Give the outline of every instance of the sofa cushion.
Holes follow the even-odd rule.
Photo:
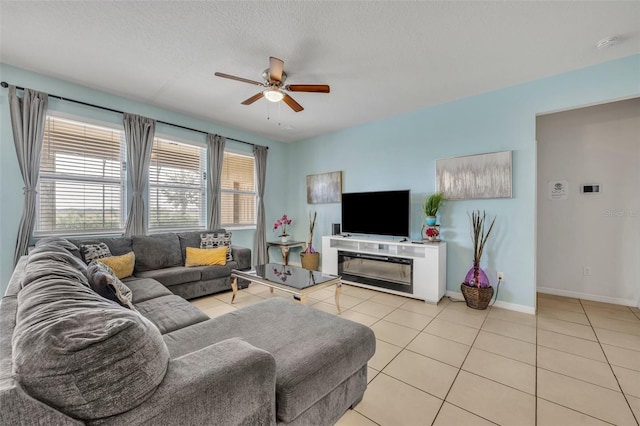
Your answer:
[[[87,269],[87,277],[90,287],[99,295],[107,299],[115,302],[129,309],[135,309],[132,304],[132,290],[119,280],[114,272],[108,265],[96,260],[91,263]]]
[[[110,267],[117,277],[117,278],[122,279],[131,276],[133,273],[135,261],[135,255],[133,251],[123,255],[117,256],[112,256],[101,258],[96,260]]]
[[[209,317],[193,305],[177,295],[168,295],[140,302],[135,305],[139,312],[156,325],[162,334],[168,333],[209,319]]]
[[[202,231],[192,231],[188,232],[177,233],[180,242],[181,248],[181,252],[183,261],[183,265],[186,258],[186,247],[200,248],[201,238]],[[224,229],[217,229],[219,230],[207,231],[205,232],[209,233],[224,233],[227,231]]]
[[[157,328],[149,321],[137,313],[106,300],[80,283],[54,275],[39,277],[28,284],[18,295],[19,306],[16,317],[16,325],[13,335],[13,355],[14,377],[28,394],[77,419],[89,420],[111,416],[130,410],[145,401],[156,389],[163,379],[168,365],[168,351]],[[44,267],[29,262],[25,269]],[[61,263],[51,260],[51,267],[62,268]]]
[[[108,238],[75,239],[69,239],[67,240],[79,248],[81,245],[85,245],[105,243],[108,247],[112,256],[118,256],[129,252],[133,250],[132,245],[132,239],[129,237],[122,237]],[[78,249],[77,251],[72,251],[72,253],[86,261]]]
[[[172,292],[163,285],[157,281],[149,278],[142,278],[130,277],[123,280],[123,281],[131,290],[133,294],[132,303],[134,304],[151,299],[172,294]]]
[[[186,253],[185,266],[188,267],[202,266],[225,265],[227,261],[227,255],[228,247],[221,247],[209,249],[201,249],[190,247],[186,247]]]
[[[280,298],[272,298],[195,325],[163,335],[173,359],[214,343],[233,337],[237,337],[272,354],[276,360],[276,406],[278,422],[289,423],[365,365],[375,352],[375,337],[373,331],[366,326]]]
[[[133,236],[133,250],[136,256],[135,269],[136,272],[141,272],[183,265],[179,239],[175,233],[168,233],[149,236]]]
[[[229,262],[225,265],[203,266],[189,268],[200,271],[202,281],[210,280],[227,277],[230,277],[231,270],[235,268],[235,262]]]
[[[200,269],[181,266],[174,267],[138,272],[135,275],[140,278],[151,278],[156,280],[168,287],[189,282],[198,281],[201,279]]]

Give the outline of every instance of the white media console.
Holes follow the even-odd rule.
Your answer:
[[[433,243],[427,242],[422,243],[402,242],[390,240],[361,237],[324,236],[322,245],[323,249],[322,271],[327,273],[342,276],[344,281],[354,285],[409,297],[436,303],[446,294],[446,242]]]

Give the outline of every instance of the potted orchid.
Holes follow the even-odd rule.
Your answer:
[[[302,267],[309,270],[317,270],[319,263],[319,253],[313,248],[312,243],[313,235],[316,223],[317,216],[317,212],[313,212],[313,216],[310,212],[309,217],[309,230],[307,246],[305,250],[301,254],[301,259]]]
[[[289,234],[287,232],[286,227],[291,224],[292,220],[288,218],[286,214],[282,214],[284,215],[274,223],[274,227],[273,230],[275,231],[281,228],[281,231],[280,236],[281,242],[287,242],[289,238]]]

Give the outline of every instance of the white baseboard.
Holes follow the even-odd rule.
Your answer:
[[[498,300],[491,306],[519,312],[535,315],[535,308],[523,305],[515,304]],[[451,291],[447,291],[445,295],[454,299],[464,300],[462,293],[458,292]]]
[[[617,298],[590,294],[579,292],[564,290],[542,287],[537,287],[537,292],[542,293],[560,296],[575,298],[599,302],[615,304],[634,307],[639,306],[638,300]]]

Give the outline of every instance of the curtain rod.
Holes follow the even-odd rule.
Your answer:
[[[48,96],[57,99],[71,102],[86,106],[100,109],[120,114],[124,114],[126,112],[102,106],[68,98],[63,97],[58,95],[48,94]],[[158,123],[195,132],[206,134],[209,134],[209,132],[167,122],[159,120],[156,120],[156,123]],[[228,137],[225,137],[226,140],[237,142],[249,145],[256,146],[256,144]],[[6,88],[10,85],[7,82],[3,81],[0,84],[1,87]],[[25,90],[25,88],[19,86],[15,86],[17,90]]]

